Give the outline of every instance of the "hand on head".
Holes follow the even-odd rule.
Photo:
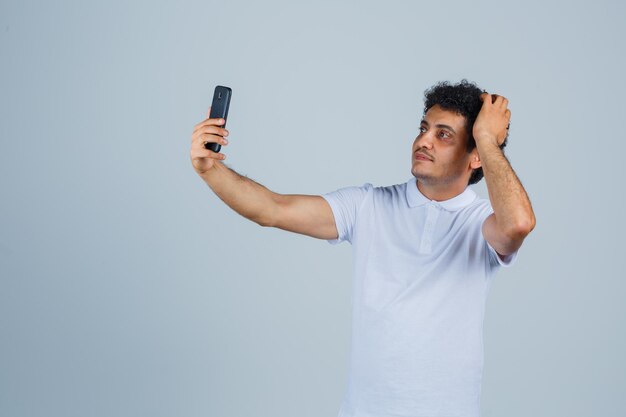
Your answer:
[[[483,92],[480,97],[483,104],[474,124],[473,129],[473,135],[477,143],[480,141],[493,141],[499,146],[503,144],[508,134],[509,123],[511,115],[511,111],[507,108],[508,104],[508,99],[500,95]],[[489,95],[492,100],[485,100]]]

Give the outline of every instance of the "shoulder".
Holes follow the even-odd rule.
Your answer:
[[[332,191],[322,194],[322,197],[327,198],[342,198],[347,199],[362,198],[373,189],[373,185],[370,183],[364,183],[363,185],[357,186],[348,186],[342,187]]]
[[[398,184],[389,185],[383,186],[372,186],[370,190],[373,198],[379,203],[383,202],[391,204],[395,202],[406,201],[407,195],[407,183],[400,183]]]

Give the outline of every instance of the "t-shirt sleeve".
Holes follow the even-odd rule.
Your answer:
[[[508,267],[515,263],[518,253],[519,249],[512,253],[502,258],[492,246],[485,240],[488,247],[490,259],[490,263],[494,266],[499,266]]]
[[[326,240],[331,244],[337,244],[345,240],[352,243],[356,220],[358,211],[368,191],[374,187],[368,182],[361,186],[353,186],[341,188],[335,191],[323,194],[322,196],[329,204],[333,213],[338,234],[338,238]]]
[[[483,239],[487,248],[489,259],[489,263],[493,268],[504,267],[508,267],[514,264],[517,258],[519,249],[512,253],[503,257],[501,257],[493,247],[489,243],[483,236]],[[493,214],[493,209],[489,207],[481,222],[481,237],[482,235],[482,227],[484,222],[489,215]]]

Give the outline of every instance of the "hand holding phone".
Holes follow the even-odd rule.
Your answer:
[[[190,154],[193,167],[200,176],[210,170],[214,167],[216,161],[224,160],[226,156],[219,152],[223,143],[225,146],[228,142],[225,137],[228,136],[228,130],[224,128],[228,111],[231,93],[230,87],[217,86],[214,93],[213,104],[209,109],[207,116],[208,118],[196,125],[192,134],[192,141]]]
[[[221,128],[225,128],[227,119],[231,96],[232,96],[232,88],[217,85],[215,88],[209,118],[223,118],[225,121]],[[204,147],[215,152],[219,152],[222,146],[218,143],[212,142],[204,142]]]

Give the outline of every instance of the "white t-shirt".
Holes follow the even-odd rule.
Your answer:
[[[429,200],[417,189],[416,180],[413,176],[407,183],[384,187],[374,187],[369,182],[359,187],[347,187],[322,195],[331,206],[338,232],[338,239],[327,241],[333,245],[347,240],[352,246],[353,255],[352,336],[349,378],[339,417],[478,417],[483,363],[483,321],[486,298],[495,272],[501,266],[508,266],[516,259],[517,252],[501,259],[482,235],[482,223],[493,211],[488,200],[480,198],[469,188],[454,198],[439,202]]]

